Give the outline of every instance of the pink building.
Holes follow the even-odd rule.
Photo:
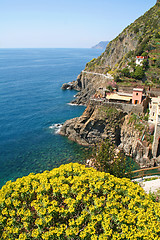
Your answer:
[[[134,88],[133,91],[132,104],[141,104],[142,100],[143,88]]]

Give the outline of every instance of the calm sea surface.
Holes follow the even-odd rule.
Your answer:
[[[87,62],[101,54],[101,50],[89,49],[0,49],[0,188],[7,180],[14,180],[18,177],[26,176],[31,172],[37,173],[46,170],[50,170],[62,164],[75,161],[83,162],[87,155],[87,152],[85,148],[68,140],[68,139],[57,134],[58,127],[56,124],[62,123],[66,120],[81,115],[85,108],[82,106],[73,106],[66,104],[71,101],[76,93],[75,91],[61,91],[61,85],[65,82],[76,80],[77,75],[83,70]]]

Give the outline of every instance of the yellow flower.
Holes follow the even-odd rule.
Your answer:
[[[19,240],[26,240],[27,238],[27,237],[26,233],[21,233],[19,236]]]
[[[37,239],[37,236],[38,238],[39,233],[38,229],[34,229],[32,232],[32,237]]]
[[[7,208],[4,208],[2,211],[3,216],[4,215],[8,215],[8,211]]]

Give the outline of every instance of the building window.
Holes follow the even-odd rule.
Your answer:
[[[138,95],[138,93],[135,94]]]
[[[155,112],[153,112],[153,116],[155,116]]]

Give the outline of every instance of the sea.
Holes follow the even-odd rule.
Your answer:
[[[0,49],[0,188],[9,180],[13,181],[20,177],[25,176],[32,172],[37,173],[52,169],[66,163],[73,162],[79,162],[83,164],[88,155],[88,148],[83,147],[69,140],[65,137],[58,134],[60,126],[68,119],[80,116],[86,108],[82,106],[69,105],[70,101],[74,98],[77,92],[73,90],[67,90],[65,91],[61,89],[62,84],[68,82],[75,80],[80,72],[84,69],[86,63],[92,59],[98,57],[102,52],[102,50],[92,49]]]

